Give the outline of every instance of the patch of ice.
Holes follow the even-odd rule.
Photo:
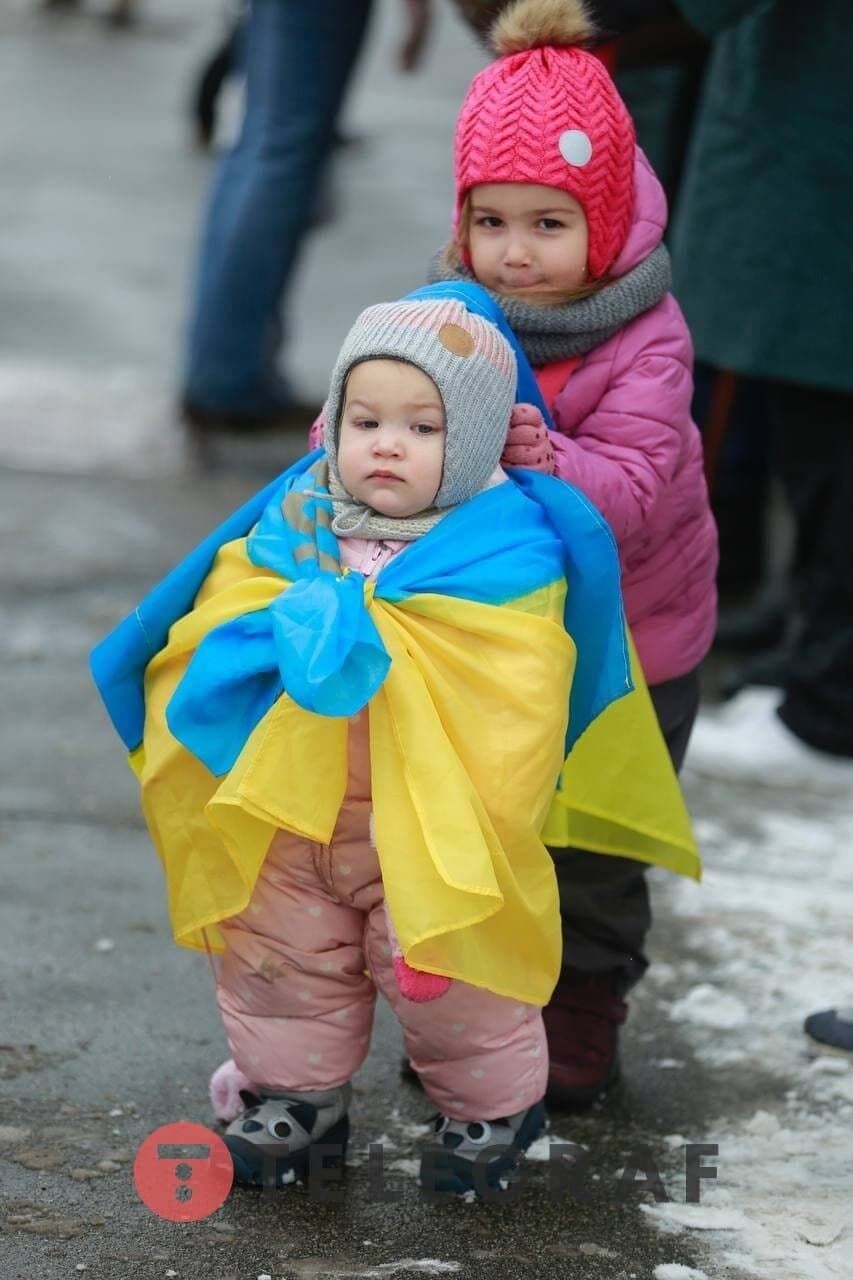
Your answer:
[[[747,1058],[746,1053],[739,1049],[727,1046],[711,1045],[696,1049],[696,1059],[708,1067],[716,1069],[724,1068],[744,1062]]]
[[[619,1256],[616,1252],[593,1242],[583,1242],[578,1247],[578,1252],[585,1256],[591,1256],[611,1259],[615,1259]]]
[[[671,1020],[688,1022],[717,1029],[731,1029],[744,1024],[747,1019],[747,1010],[743,1003],[737,996],[722,991],[711,984],[704,983],[690,989],[683,998],[672,1005],[669,1015]]]
[[[707,1272],[678,1263],[657,1264],[653,1273],[654,1280],[708,1280]]]
[[[850,1064],[848,1059],[827,1055],[814,1058],[809,1065],[810,1074],[823,1074],[845,1076],[850,1070]]]
[[[780,1129],[780,1123],[776,1116],[760,1108],[744,1126],[747,1132],[758,1136],[767,1137],[777,1133]]]
[[[436,1275],[460,1272],[461,1264],[456,1261],[447,1261],[427,1258],[418,1260],[410,1258],[406,1258],[398,1261],[385,1263],[371,1266],[367,1269],[354,1274],[366,1277],[378,1278],[396,1274],[402,1271],[414,1272],[430,1275]]]
[[[584,1144],[576,1143],[569,1139],[553,1134],[547,1134],[541,1136],[529,1145],[525,1153],[526,1160],[546,1161],[551,1158],[550,1153],[551,1147],[557,1145],[566,1145],[575,1146],[585,1150],[587,1149]]]
[[[641,1204],[640,1208],[655,1220],[671,1221],[689,1229],[703,1231],[742,1231],[748,1224],[748,1219],[741,1211],[729,1208],[714,1208],[706,1205],[669,1202],[655,1205]]]

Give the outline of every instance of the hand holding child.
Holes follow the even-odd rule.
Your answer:
[[[508,434],[501,459],[502,464],[509,467],[520,467],[551,475],[555,472],[554,452],[546,425],[539,409],[532,404],[523,403],[513,406]]]

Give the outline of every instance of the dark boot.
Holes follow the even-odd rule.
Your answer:
[[[787,686],[793,670],[794,650],[791,645],[785,645],[775,649],[753,655],[742,664],[724,673],[719,680],[719,695],[724,702],[732,698],[743,689],[750,687],[775,688],[782,689]]]
[[[586,973],[574,968],[564,968],[549,1004],[543,1011],[550,1058],[547,1102],[570,1108],[585,1108],[607,1089],[618,1073],[618,1028],[626,1019],[628,1008],[622,996],[625,978],[617,971],[596,974]]]

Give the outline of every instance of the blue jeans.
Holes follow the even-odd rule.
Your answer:
[[[222,159],[212,185],[200,245],[194,296],[189,323],[184,381],[185,398],[202,408],[264,412],[286,401],[288,392],[275,364],[282,335],[280,310],[331,146],[336,121],[366,30],[372,0],[326,0],[312,5],[303,0],[252,0],[240,42],[246,78],[246,114],[238,142]]]

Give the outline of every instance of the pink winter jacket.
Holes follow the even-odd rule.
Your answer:
[[[558,433],[554,439],[557,474],[583,491],[607,519],[618,542],[626,613],[648,684],[654,685],[691,671],[707,653],[715,630],[717,539],[703,472],[701,440],[690,413],[692,393],[692,344],[685,320],[673,296],[669,295],[581,359],[551,408]],[[667,219],[664,191],[639,149],[635,177],[635,211],[628,239],[610,274],[621,275],[641,261],[661,240]]]

